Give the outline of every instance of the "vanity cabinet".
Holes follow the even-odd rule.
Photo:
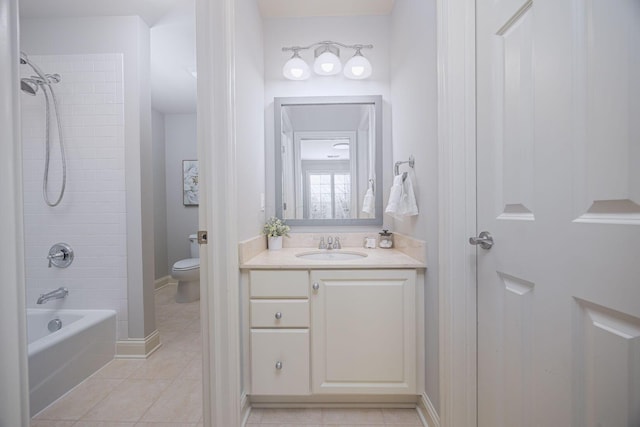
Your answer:
[[[354,270],[335,270],[251,270],[249,276],[250,343],[251,395],[365,394],[416,394],[416,269]]]
[[[312,367],[311,372],[312,394],[416,394],[416,294],[415,290],[416,270],[312,270],[310,276],[312,285],[311,306],[311,343]]]

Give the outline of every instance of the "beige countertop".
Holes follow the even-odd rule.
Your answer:
[[[367,249],[360,247],[346,247],[342,249],[327,250],[319,251],[310,247],[289,248],[291,247],[278,250],[264,250],[241,264],[240,269],[373,269],[406,268],[426,268],[425,264],[396,249]],[[348,252],[355,252],[368,255],[366,257],[348,260],[310,260],[297,257],[297,254],[311,252],[329,252],[333,253]]]

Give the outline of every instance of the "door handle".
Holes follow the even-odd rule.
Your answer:
[[[468,242],[472,245],[479,245],[483,249],[491,249],[494,243],[494,241],[490,233],[486,231],[482,231],[478,237],[470,237]]]

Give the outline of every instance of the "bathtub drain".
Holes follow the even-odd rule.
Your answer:
[[[59,319],[58,318],[51,320],[48,324],[48,329],[50,332],[54,332],[62,328],[62,321]]]

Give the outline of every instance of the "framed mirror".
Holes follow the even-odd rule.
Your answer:
[[[328,97],[291,97],[274,99],[275,135],[275,196],[276,216],[285,219],[289,225],[382,225],[382,96],[370,96]]]

